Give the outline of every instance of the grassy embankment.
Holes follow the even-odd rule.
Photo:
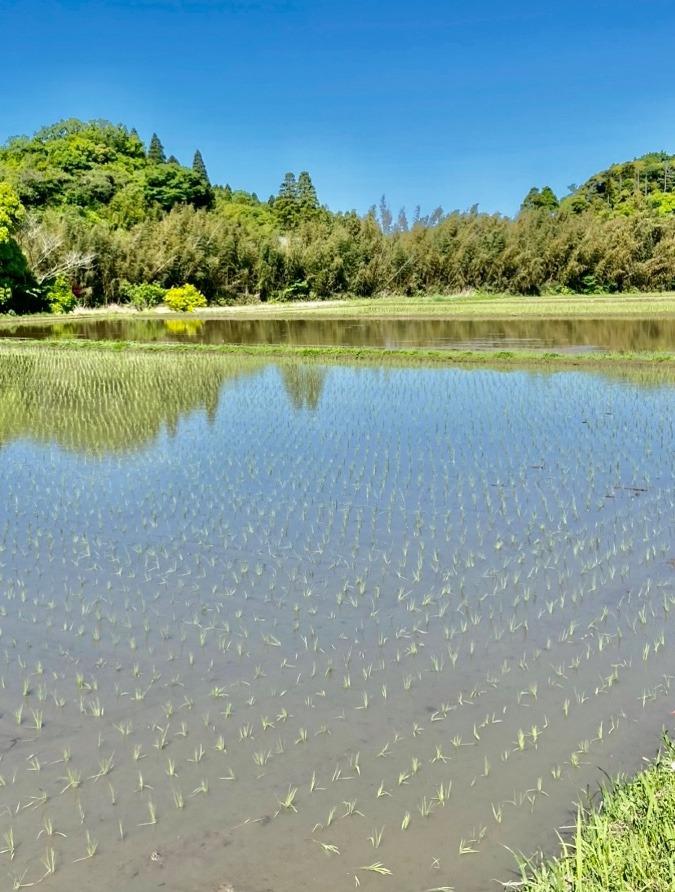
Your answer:
[[[573,836],[569,842],[563,842],[561,856],[536,866],[522,862],[523,883],[517,885],[524,892],[642,892],[671,892],[675,887],[675,744],[665,736],[663,748],[654,761],[633,779],[621,781],[604,792],[601,802],[589,810],[579,810]]]
[[[314,318],[435,318],[464,320],[538,318],[576,319],[581,318],[655,318],[675,315],[675,292],[662,293],[642,293],[611,295],[553,295],[537,297],[510,295],[435,295],[408,297],[399,295],[318,302],[243,305],[229,308],[210,308],[199,313],[209,316],[222,314],[243,319],[274,318],[301,318],[309,314]]]

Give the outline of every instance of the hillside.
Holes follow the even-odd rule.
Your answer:
[[[82,122],[74,119],[43,128],[33,136],[12,137],[0,150],[0,313],[63,312],[77,304],[98,305],[113,301],[132,301],[142,309],[161,299],[165,289],[188,283],[199,289],[211,304],[272,300],[276,301],[396,292],[405,295],[473,290],[522,294],[675,290],[675,156],[657,153],[610,167],[594,175],[560,202],[549,187],[530,189],[516,218],[479,212],[477,207],[444,215],[440,207],[427,217],[391,211],[384,197],[366,214],[332,212],[321,205],[308,171],[284,174],[277,194],[262,202],[255,194],[210,183],[205,162],[197,149],[190,168],[169,156],[155,133],[147,148],[133,129],[103,121]]]
[[[675,156],[662,152],[653,152],[630,161],[613,164],[607,169],[594,174],[563,201],[563,207],[567,207],[577,213],[590,209],[598,213],[613,215],[619,214],[629,216],[644,210],[653,210],[661,214],[675,213]]]
[[[104,121],[83,122],[73,119],[40,129],[33,137],[14,137],[0,151],[0,177],[11,184],[25,207],[34,209],[67,206],[89,209],[102,214],[114,224],[127,225],[140,220],[151,206],[156,205],[166,212],[178,203],[201,207],[212,207],[213,195],[205,169],[201,170],[186,168],[174,160],[167,161],[160,141],[155,136],[148,152],[135,131]]]

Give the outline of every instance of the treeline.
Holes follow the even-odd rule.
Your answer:
[[[409,223],[404,210],[395,218],[384,200],[365,215],[332,212],[321,206],[309,173],[286,174],[277,194],[262,202],[256,195],[212,185],[198,149],[189,168],[166,156],[156,134],[146,150],[136,132],[104,122],[67,121],[41,131],[32,138],[13,138],[0,151],[0,312],[67,308],[77,301],[91,305],[127,300],[140,283],[169,288],[190,282],[212,303],[325,298],[335,295],[371,295],[382,292],[455,292],[469,289],[535,294],[551,291],[584,292],[675,289],[675,197],[671,155],[653,155],[600,173],[559,202],[550,189],[531,189],[515,219],[471,211],[444,214],[440,208],[426,218],[417,211]]]

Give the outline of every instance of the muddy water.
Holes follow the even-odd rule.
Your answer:
[[[380,888],[486,890],[516,878],[511,850],[554,849],[557,829],[570,823],[575,799],[605,771],[633,770],[656,749],[672,706],[668,652],[673,636],[674,430],[672,385],[642,387],[591,375],[236,364],[220,358],[24,355],[18,352],[0,363],[0,626],[3,661],[0,727],[0,868],[12,880],[54,888],[268,890]]]
[[[488,321],[424,320],[419,319],[351,320],[271,320],[189,319],[149,319],[81,320],[0,326],[0,337],[45,338],[72,338],[213,344],[376,347],[391,349],[431,348],[438,349],[546,349],[586,351],[606,350],[629,351],[675,350],[675,319],[492,320]]]

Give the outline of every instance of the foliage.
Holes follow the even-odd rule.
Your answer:
[[[213,202],[212,192],[208,184],[198,172],[172,164],[159,164],[151,167],[146,170],[143,181],[144,196],[147,203],[151,205],[156,204],[164,211],[168,211],[177,204],[190,204],[196,207],[210,207]]]
[[[206,298],[192,284],[185,284],[185,285],[171,288],[164,294],[164,302],[166,306],[175,311],[182,312],[190,312],[196,309],[207,305]]]
[[[209,184],[204,160],[197,149],[190,169],[177,163],[154,134],[148,153],[135,131],[106,121],[83,122],[72,119],[42,129],[32,137],[14,137],[0,151],[0,242],[5,245],[0,272],[1,285],[12,290],[11,306],[24,313],[32,305],[26,289],[64,277],[80,286],[88,304],[133,299],[128,287],[150,283],[166,290],[190,281],[210,302],[227,303],[399,292],[405,295],[460,292],[468,289],[525,294],[580,292],[596,293],[675,288],[675,156],[656,152],[598,173],[559,202],[549,186],[530,189],[516,218],[480,213],[476,207],[446,215],[440,207],[424,216],[418,206],[408,219],[404,207],[394,214],[384,198],[365,215],[331,212],[321,206],[309,172],[286,173],[277,195],[262,203],[255,193]],[[137,296],[140,306],[155,297]]]
[[[210,181],[204,160],[199,149],[196,149],[193,159],[192,168],[201,178],[206,184],[210,186]]]
[[[18,227],[25,213],[25,211],[18,196],[13,188],[7,182],[0,182],[0,243],[7,242]]]
[[[148,151],[148,160],[154,164],[161,164],[167,161],[163,145],[156,133],[152,133]]]
[[[587,892],[605,892],[611,890],[651,889],[655,892],[669,892],[675,885],[675,863],[673,859],[673,823],[675,819],[675,745],[665,736],[663,751],[651,765],[633,780],[620,782],[612,789],[604,789],[601,811],[579,809],[573,840],[564,844],[562,858],[544,863],[528,873],[528,864],[522,866],[523,882],[519,887],[526,892],[563,892],[567,890],[583,890]]]
[[[156,204],[168,211],[175,203],[191,203],[197,206],[211,206],[212,196],[208,183],[197,171],[167,162],[162,144],[154,133],[147,156],[142,142],[134,130],[102,120],[86,122],[71,119],[43,129],[31,137],[14,137],[0,151],[0,179],[10,183],[25,206],[38,209],[67,205],[93,211],[120,225],[132,224],[144,218]]]
[[[646,205],[654,204],[659,208],[663,196],[671,195],[675,187],[675,155],[670,155],[664,152],[656,152],[644,155],[631,161],[611,165],[608,169],[593,175],[582,185],[573,189],[573,194],[563,200],[562,205],[576,212],[591,209],[606,216],[626,215],[631,216],[637,213]],[[666,208],[671,203],[666,197]]]
[[[521,210],[530,210],[542,208],[553,211],[559,207],[559,201],[555,194],[549,186],[545,186],[541,191],[535,187],[530,189],[521,206]]]
[[[152,283],[145,283],[133,284],[125,281],[120,284],[120,293],[124,297],[134,306],[140,310],[148,309],[157,306],[163,302],[167,291],[159,285]]]
[[[273,202],[273,208],[278,219],[284,228],[291,229],[298,226],[301,222],[312,219],[319,210],[319,205],[316,191],[308,171],[302,171],[296,180],[295,175],[291,172],[286,173],[277,195]]]
[[[71,311],[77,306],[78,300],[70,284],[64,276],[59,276],[46,288],[45,296],[51,313],[66,313]]]
[[[309,285],[306,281],[295,281],[278,292],[275,299],[280,302],[284,302],[298,300],[306,300],[309,296],[310,292]]]
[[[23,252],[13,236],[20,226],[25,216],[25,210],[14,189],[7,182],[0,182],[0,313],[26,313],[42,308],[41,296],[35,287],[36,283]]]

